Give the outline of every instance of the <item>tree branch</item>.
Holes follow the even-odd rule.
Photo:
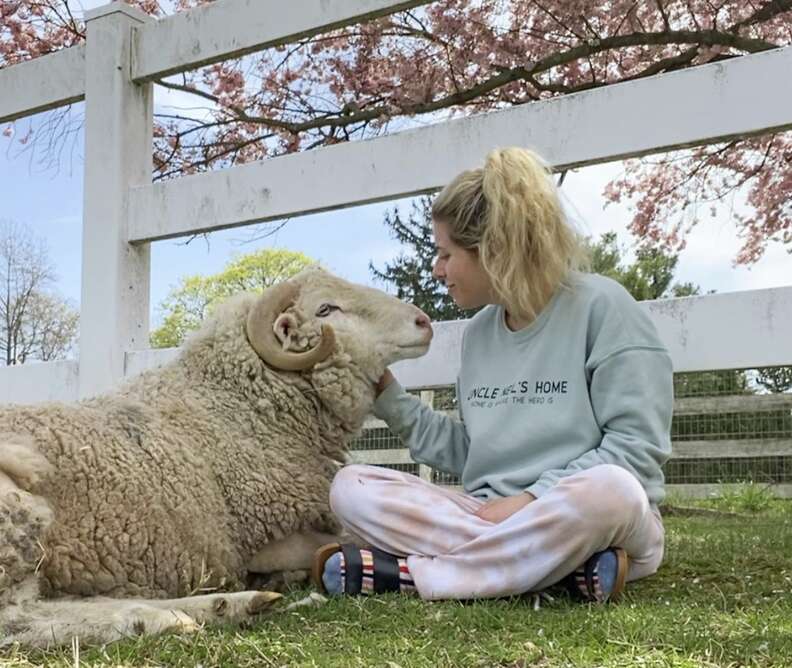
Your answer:
[[[768,21],[782,13],[792,10],[792,0],[770,0],[748,17],[734,24],[728,28],[729,32],[737,33],[742,28],[756,23]]]

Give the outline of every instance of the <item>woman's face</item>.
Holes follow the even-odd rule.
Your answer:
[[[460,308],[467,309],[476,308],[487,304],[496,303],[491,283],[479,260],[478,251],[465,249],[454,243],[450,238],[448,226],[445,222],[434,220],[432,222],[437,255],[433,268],[433,276],[445,284],[451,297]]]

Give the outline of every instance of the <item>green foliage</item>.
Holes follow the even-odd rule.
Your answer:
[[[756,381],[762,387],[772,393],[783,393],[792,390],[792,366],[786,366],[784,367],[774,367],[759,369]]]
[[[397,207],[386,213],[384,221],[394,239],[410,249],[380,270],[370,263],[369,268],[376,279],[396,287],[396,296],[419,307],[433,320],[451,320],[471,317],[476,310],[465,311],[459,308],[441,284],[431,276],[435,253],[431,222],[431,197],[425,196],[413,201],[409,217],[405,220]]]
[[[709,500],[708,505],[717,509],[731,512],[751,514],[756,514],[769,510],[777,501],[770,485],[760,484],[753,481],[735,485],[723,485],[720,489],[718,495]]]
[[[718,371],[677,373],[674,377],[674,393],[677,398],[701,396],[710,396],[752,394],[754,390],[750,388],[748,379],[744,371],[738,370],[716,370]]]
[[[155,348],[180,346],[188,332],[196,330],[217,304],[234,294],[247,291],[258,292],[292,276],[314,262],[302,253],[283,250],[262,249],[248,254],[238,256],[219,273],[208,276],[195,275],[182,278],[180,285],[173,289],[159,307],[164,314],[163,324],[151,333],[151,345]]]
[[[624,286],[636,300],[640,301],[671,297],[681,297],[701,294],[700,287],[691,283],[672,284],[678,260],[678,255],[665,252],[659,249],[638,249],[634,263],[626,266],[623,263],[623,250],[618,244],[615,231],[601,234],[599,241],[587,240],[592,272],[610,277]]]

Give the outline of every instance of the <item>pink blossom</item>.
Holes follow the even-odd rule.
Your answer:
[[[185,75],[186,84],[204,93],[195,104],[206,107],[208,120],[158,118],[154,136],[155,178],[160,179],[233,165],[316,146],[367,138],[415,124],[528,103],[592,86],[632,79],[663,63],[676,68],[750,53],[759,40],[770,46],[789,46],[791,12],[774,3],[754,3],[747,0],[664,0],[660,2],[557,0],[437,0],[425,6],[317,36],[297,44],[284,45],[239,60],[216,64]],[[628,202],[633,214],[631,229],[642,242],[681,248],[691,227],[712,212],[713,204],[738,188],[747,195],[749,211],[733,217],[743,245],[736,262],[755,262],[773,240],[792,245],[792,213],[789,202],[792,188],[792,140],[787,133],[626,162],[624,174],[608,185],[603,196],[610,202]],[[83,42],[85,27],[66,10],[67,0],[1,0],[0,5],[0,67]],[[158,0],[130,0],[152,16],[163,13]],[[212,0],[174,0],[174,10],[183,12]],[[667,39],[670,30],[701,35],[699,39]],[[760,21],[752,20],[758,6],[776,12]],[[618,48],[606,47],[612,38],[636,40]],[[584,50],[576,57],[565,57],[572,49]]]

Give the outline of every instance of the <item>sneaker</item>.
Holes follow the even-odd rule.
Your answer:
[[[568,576],[567,585],[573,595],[589,602],[602,603],[615,600],[623,591],[628,571],[628,558],[623,548],[612,547],[596,553],[589,558],[582,567]]]

